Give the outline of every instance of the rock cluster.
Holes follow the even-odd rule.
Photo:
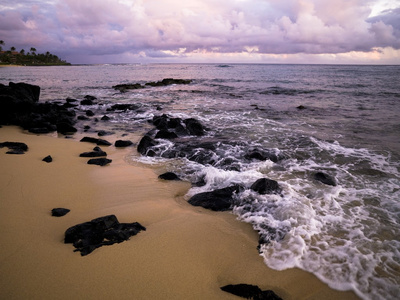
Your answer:
[[[0,84],[0,124],[7,125],[18,125],[33,133],[48,133],[54,131],[64,134],[74,133],[78,130],[74,127],[75,121],[75,112],[68,110],[68,108],[52,103],[39,103],[40,87],[24,83],[14,83],[10,82],[8,86]]]

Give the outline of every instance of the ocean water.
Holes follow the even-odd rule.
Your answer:
[[[258,179],[264,177],[278,181],[282,189],[282,194],[261,195],[247,189],[235,195],[233,211],[241,221],[250,223],[259,234],[271,242],[260,245],[260,254],[269,267],[279,270],[295,267],[311,272],[335,289],[355,291],[362,299],[397,299],[400,289],[400,66],[310,65],[274,65],[160,64],[130,65],[91,65],[64,67],[42,67],[0,68],[0,83],[6,84],[10,81],[36,84],[41,87],[41,101],[64,101],[67,97],[81,99],[88,94],[98,97],[97,105],[78,109],[90,109],[97,113],[116,103],[130,103],[138,105],[138,110],[109,112],[110,120],[105,126],[111,130],[115,129],[144,134],[152,128],[147,121],[154,116],[165,114],[174,117],[198,119],[209,129],[204,137],[197,137],[193,143],[213,143],[213,149],[199,149],[205,160],[183,157],[169,158],[165,154],[175,147],[173,142],[164,140],[157,147],[155,157],[142,157],[133,152],[129,159],[150,164],[161,164],[181,177],[192,182],[204,181],[203,186],[193,186],[186,195],[187,199],[197,193],[238,184],[248,187]],[[148,88],[121,93],[111,87],[116,84],[158,81],[164,78],[192,79],[192,84]],[[323,172],[333,177],[338,185],[329,186],[315,180],[313,176],[317,172]],[[252,149],[269,153],[273,159],[263,161],[245,158]]]

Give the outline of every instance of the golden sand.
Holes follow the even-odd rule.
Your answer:
[[[264,264],[256,249],[258,237],[250,225],[238,221],[235,216],[227,212],[214,212],[190,205],[182,198],[189,187],[189,183],[161,181],[157,177],[157,170],[145,167],[127,164],[124,159],[134,148],[117,149],[113,146],[103,148],[114,162],[104,167],[86,164],[88,159],[79,157],[80,153],[91,150],[94,146],[88,143],[80,143],[75,140],[28,134],[15,127],[2,127],[0,131],[0,141],[25,142],[30,148],[24,155],[8,155],[5,148],[0,150],[0,299],[241,299],[220,290],[221,285],[244,283],[258,285],[262,290],[271,289],[284,299],[357,299],[354,293],[334,291],[311,274],[297,269],[282,271],[271,270]],[[71,245],[63,243],[64,231],[71,226],[109,214],[115,214],[120,222],[139,222],[148,229],[125,242],[97,249],[83,258]],[[66,216],[58,218],[51,216],[51,208],[64,207],[72,210]],[[41,160],[49,154],[53,157],[53,163],[46,163]]]

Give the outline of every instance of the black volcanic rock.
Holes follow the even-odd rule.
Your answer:
[[[202,136],[205,134],[205,130],[202,124],[197,120],[193,118],[188,118],[190,119],[185,119],[184,122],[188,131],[190,135],[201,136]]]
[[[69,211],[70,213],[70,210],[65,208],[56,208],[52,209],[52,216],[56,217],[60,217],[65,216]]]
[[[82,142],[87,142],[96,144],[102,146],[108,146],[112,145],[111,143],[103,139],[96,138],[90,137],[84,137],[79,141]]]
[[[119,84],[111,87],[113,88],[120,91],[121,92],[126,92],[128,90],[141,89],[145,87],[138,83],[133,83],[135,84]]]
[[[144,85],[148,86],[157,87],[161,86],[165,86],[175,84],[189,84],[193,81],[192,80],[176,79],[170,78],[166,78],[161,81],[155,82],[149,82]]]
[[[123,111],[132,110],[136,110],[141,107],[140,106],[135,104],[115,104],[106,110],[109,111],[115,111],[119,110]]]
[[[125,147],[132,146],[133,144],[133,142],[128,140],[117,140],[115,143],[115,147]]]
[[[72,133],[77,130],[73,127],[76,121],[74,120],[75,115],[74,111],[69,110],[61,105],[54,103],[39,103],[40,87],[24,83],[14,83],[10,82],[8,86],[0,84],[0,124],[17,125],[34,133],[47,133],[56,130],[61,133]]]
[[[28,146],[24,143],[20,142],[4,142],[0,143],[0,148],[6,147],[10,150],[5,153],[7,154],[23,154],[28,150]]]
[[[157,138],[164,139],[173,139],[178,137],[178,135],[174,132],[173,132],[166,130],[162,130],[158,131],[155,137],[157,140]]]
[[[234,185],[225,188],[219,189],[213,191],[200,193],[193,196],[188,201],[191,205],[196,206],[201,206],[207,209],[210,209],[216,211],[225,211],[230,209],[233,202],[233,197],[235,193],[239,193],[242,189],[242,187],[238,185]]]
[[[180,179],[175,173],[171,172],[168,172],[164,173],[158,176],[159,179],[168,180],[174,180],[179,181]]]
[[[265,178],[261,178],[252,184],[250,188],[254,191],[258,192],[260,194],[276,194],[281,192],[281,189],[277,181]]]
[[[252,149],[245,154],[245,158],[249,160],[259,160],[261,161],[270,160],[275,163],[282,159],[283,158],[278,156],[278,155],[271,151],[258,149]]]
[[[109,215],[102,217],[84,223],[78,224],[67,229],[65,233],[64,243],[72,243],[76,249],[75,251],[79,251],[83,257],[84,256],[89,254],[98,248],[107,245],[111,245],[129,240],[131,236],[138,234],[138,233],[147,229],[137,222],[131,223],[120,223],[115,215]]]
[[[90,159],[87,163],[88,164],[93,164],[95,165],[104,166],[112,162],[112,160],[111,159],[103,158],[92,158],[94,159]]]
[[[41,160],[43,161],[49,163],[53,161],[52,157],[49,155],[47,156],[46,157]]]
[[[56,124],[57,128],[57,132],[64,134],[73,133],[77,132],[77,129],[69,122],[65,121],[63,122],[59,122]]]
[[[318,172],[314,174],[314,179],[323,183],[327,185],[334,186],[336,186],[337,185],[335,179],[329,175],[325,173],[321,172]]]
[[[137,151],[143,155],[147,155],[150,156],[148,152],[149,149],[154,146],[157,145],[157,142],[153,140],[150,136],[146,135],[140,140],[140,141],[137,148]]]
[[[107,156],[107,153],[101,150],[101,148],[97,147],[96,147],[90,152],[84,152],[79,155],[81,157],[98,157]]]
[[[82,105],[93,105],[95,104],[95,100],[96,100],[98,99],[94,96],[88,95],[86,95],[82,101],[79,103]]]
[[[109,131],[101,130],[97,132],[98,136],[104,136],[113,135],[114,133],[115,132]]]
[[[272,291],[270,290],[262,291],[258,286],[246,284],[238,284],[234,285],[228,285],[221,287],[221,290],[243,298],[257,300],[282,300],[282,298],[281,298]]]

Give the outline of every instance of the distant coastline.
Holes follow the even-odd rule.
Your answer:
[[[0,66],[60,66],[71,65],[70,63],[47,51],[46,53],[36,53],[36,48],[32,47],[30,48],[30,52],[26,52],[23,48],[19,52],[15,47],[11,47],[10,50],[4,51],[2,45],[5,45],[4,41],[0,40]]]
[[[51,64],[52,63],[46,64],[8,64],[0,63],[0,67],[18,67],[41,66],[72,66],[72,64],[71,63],[67,63]]]

